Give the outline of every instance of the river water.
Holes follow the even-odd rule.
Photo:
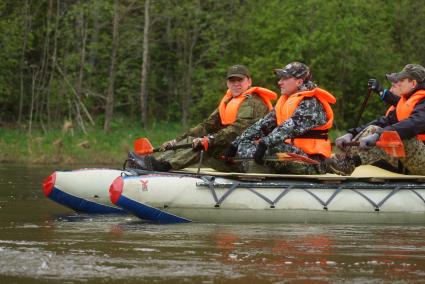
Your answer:
[[[425,283],[425,226],[352,225],[288,224],[197,224],[159,225],[146,223],[132,216],[95,216],[78,214],[46,198],[41,191],[41,182],[57,167],[35,166],[26,167],[0,164],[0,283],[247,283],[380,283],[384,282],[401,283]]]

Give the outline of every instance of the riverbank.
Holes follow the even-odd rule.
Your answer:
[[[113,127],[109,134],[105,134],[102,129],[89,129],[85,135],[82,131],[66,128],[60,128],[46,132],[39,129],[32,130],[30,134],[27,129],[11,127],[7,128],[0,128],[0,163],[44,164],[82,164],[87,165],[98,164],[122,164],[127,156],[128,151],[133,148],[133,142],[136,138],[143,137],[147,137],[151,141],[152,145],[157,146],[162,142],[172,138],[179,134],[182,130],[181,126],[174,124],[158,124],[148,129],[144,129],[136,125],[121,124]]]
[[[99,165],[103,164],[108,165],[121,165],[127,157],[127,152],[133,149],[133,142],[136,138],[143,137],[147,137],[151,142],[154,147],[159,145],[163,142],[175,137],[183,131],[181,125],[177,124],[169,124],[163,123],[154,125],[148,129],[144,129],[137,125],[130,125],[125,123],[121,123],[114,126],[108,135],[104,133],[100,126],[87,131],[87,134],[70,128],[63,127],[48,131],[43,131],[40,129],[34,129],[30,134],[26,128],[6,127],[0,128],[0,163],[39,164],[66,164]],[[330,132],[331,141],[343,133],[335,130]]]

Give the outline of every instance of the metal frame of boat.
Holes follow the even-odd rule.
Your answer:
[[[160,223],[197,222],[272,222],[279,223],[292,222],[327,223],[425,223],[425,177],[396,174],[370,166],[361,166],[350,178],[328,174],[311,176],[289,175],[222,173],[212,172],[193,173],[186,171],[178,173],[169,173],[139,172],[140,175],[124,174],[115,179],[110,189],[111,201],[118,206],[142,219]]]

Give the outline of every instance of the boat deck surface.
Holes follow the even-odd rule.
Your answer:
[[[277,174],[257,173],[218,172],[210,168],[200,168],[199,175],[217,176],[227,178],[242,180],[246,180],[259,181],[269,179],[285,179],[308,180],[312,180],[324,182],[337,183],[345,181],[356,181],[383,182],[393,180],[404,181],[425,182],[425,176],[419,175],[406,175],[392,172],[370,165],[363,165],[356,168],[352,175],[348,176],[342,176],[334,174],[310,175]],[[176,173],[197,174],[198,172],[198,168],[188,168],[178,171],[172,171]]]

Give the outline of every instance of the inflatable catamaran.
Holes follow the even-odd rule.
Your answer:
[[[425,223],[425,176],[415,176],[392,173],[372,166],[359,166],[351,176],[340,176],[331,174],[321,175],[290,175],[222,173],[206,169],[197,172],[193,169],[167,173],[142,171],[128,171],[104,169],[85,169],[74,171],[56,171],[44,182],[44,192],[51,199],[77,211],[88,213],[130,213],[142,219],[160,223],[193,222],[270,222],[279,223],[292,222],[327,223]]]
[[[199,168],[197,172],[190,169],[166,173],[140,170],[85,169],[74,171],[56,171],[43,182],[44,195],[55,201],[76,211],[88,213],[131,213],[142,219],[160,223],[201,222],[303,222],[338,223],[425,223],[425,176],[402,175],[371,166],[359,166],[351,176],[340,176],[332,174],[320,175],[250,174],[218,172]],[[398,136],[393,138],[389,132],[389,137],[379,145],[389,154],[397,157],[404,156],[403,144]],[[135,141],[135,148],[141,154],[150,154],[156,151],[144,137]],[[286,159],[306,163],[317,162],[298,155],[278,155],[278,159]],[[191,144],[176,146],[187,147]]]
[[[344,177],[333,175],[323,175],[309,176],[291,175],[218,173],[214,172],[200,174],[178,173],[148,173],[136,176],[121,176],[115,179],[110,188],[110,195],[113,203],[140,218],[161,223],[179,222],[277,222],[364,223],[425,223],[425,177],[394,174],[371,166],[361,166],[352,177]]]

